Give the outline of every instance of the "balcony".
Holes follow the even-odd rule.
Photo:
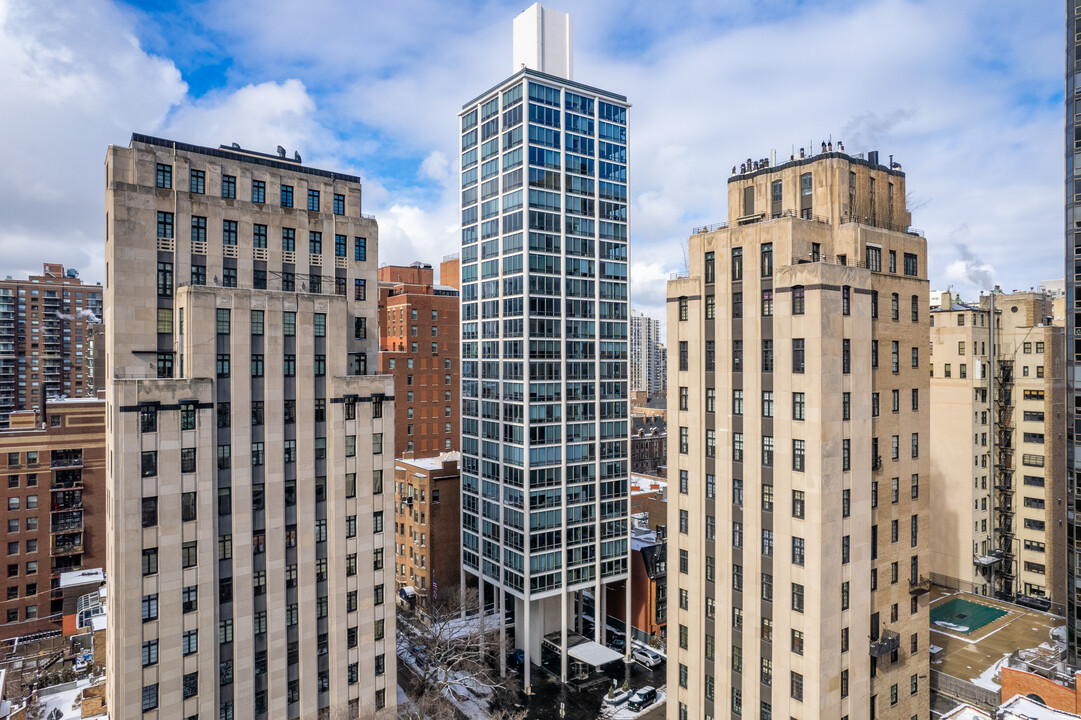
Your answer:
[[[82,517],[82,513],[78,512],[78,519],[66,518],[66,517],[61,520],[54,519],[52,523],[50,533],[54,534],[82,532],[84,528]]]
[[[925,594],[929,592],[931,588],[931,581],[929,577],[921,577],[917,580],[909,579],[909,589],[910,595],[917,596]]]
[[[84,549],[82,533],[72,533],[53,536],[51,543],[51,554],[54,556],[61,556],[78,554],[82,553]]]
[[[869,649],[871,657],[877,658],[885,656],[899,650],[900,646],[900,637],[897,633],[890,630],[884,630],[877,640],[871,641]]]

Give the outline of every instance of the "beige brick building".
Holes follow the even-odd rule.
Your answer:
[[[765,161],[746,166],[729,180],[729,222],[695,231],[689,241],[689,276],[671,281],[668,288],[669,508],[668,718],[923,718],[928,714],[928,413],[926,241],[908,226],[904,174],[866,159],[825,152],[772,167]]]
[[[377,224],[362,213],[359,178],[306,167],[298,161],[226,147],[213,149],[135,135],[129,147],[109,147],[106,160],[106,298],[108,554],[108,707],[116,717],[308,718],[371,713],[380,718],[395,716],[396,663],[394,651],[392,493],[382,488],[393,472],[393,385],[388,377],[367,375],[376,366],[376,292]]]
[[[1039,293],[996,294],[995,300],[996,330],[992,347],[990,296],[984,296],[976,303],[963,303],[945,291],[931,307],[931,490],[933,495],[931,568],[936,583],[980,593],[1049,598],[1058,612],[1065,610],[1064,445],[1064,329],[1053,320],[1053,297]]]

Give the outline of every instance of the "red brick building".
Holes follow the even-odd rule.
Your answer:
[[[399,592],[404,588],[412,588],[409,598],[415,598],[419,607],[429,607],[441,598],[453,598],[460,583],[460,546],[461,538],[459,453],[448,453],[439,457],[414,460],[396,459],[395,471],[396,531],[396,585]]]
[[[657,532],[635,527],[631,543],[631,606],[633,637],[641,641],[656,639],[662,641],[666,638],[667,612],[667,561],[666,550],[667,546],[663,532]],[[606,609],[609,617],[625,622],[625,584],[607,585]]]
[[[6,497],[0,527],[5,531],[6,568],[0,602],[0,640],[60,628],[64,599],[59,581],[61,573],[106,565],[105,513],[105,400],[72,398],[47,402],[45,415],[30,410],[11,413],[10,428],[0,432],[0,468],[5,476]]]
[[[395,457],[430,457],[459,448],[459,292],[452,287],[434,284],[433,266],[417,262],[409,266],[386,266],[379,269],[379,331],[380,341],[379,372],[395,377]]]

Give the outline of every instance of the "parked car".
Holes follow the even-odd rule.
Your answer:
[[[519,669],[524,665],[525,660],[524,651],[521,649],[516,649],[508,654],[508,662],[512,668]]]
[[[662,656],[650,650],[643,648],[635,648],[632,653],[632,659],[637,662],[651,669],[661,664],[665,660]]]
[[[657,692],[654,687],[646,686],[634,693],[628,702],[628,708],[635,711],[641,710],[656,702],[657,698]]]
[[[609,635],[608,647],[618,652],[623,653],[625,650],[625,640],[623,636],[615,633]]]

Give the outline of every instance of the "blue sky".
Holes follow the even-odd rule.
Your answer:
[[[883,0],[622,2],[551,2],[574,15],[576,79],[624,94],[630,98],[632,303],[659,317],[668,274],[683,267],[683,245],[692,226],[726,218],[726,183],[732,164],[828,139],[844,140],[849,152],[878,150],[904,164],[914,224],[928,235],[932,288],[951,286],[969,297],[996,282],[1011,291],[1063,275],[1063,85],[1064,3],[1047,0]],[[380,262],[437,261],[457,249],[457,111],[463,103],[511,73],[511,23],[523,2],[414,0],[392,3],[276,0],[151,3],[108,0],[0,0],[0,132],[6,146],[0,169],[0,274],[26,275],[45,261],[62,261],[93,281],[102,277],[103,163],[107,144],[127,144],[133,130],[211,146],[233,142],[267,152],[281,144],[315,166],[361,174],[365,184],[364,209],[380,219]]]

